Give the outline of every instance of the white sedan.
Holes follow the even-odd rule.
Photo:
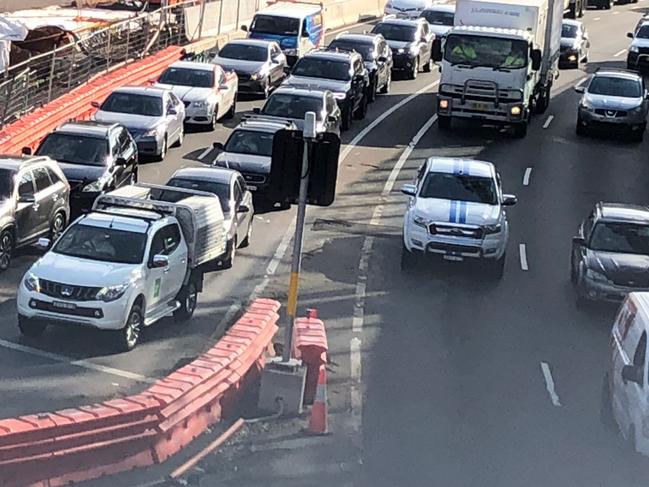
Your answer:
[[[225,72],[220,66],[210,63],[180,61],[173,64],[163,72],[157,81],[156,86],[170,89],[185,104],[185,124],[192,124],[207,125],[214,130],[219,119],[223,117],[229,118],[233,117],[236,111],[236,102],[238,87],[238,78],[235,72]]]

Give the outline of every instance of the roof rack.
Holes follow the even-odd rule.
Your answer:
[[[254,121],[267,122],[282,123],[289,128],[293,123],[290,118],[286,117],[268,115],[258,114],[246,114],[241,118],[245,121]]]
[[[357,53],[357,51],[353,48],[345,48],[337,46],[326,46],[325,50],[327,51],[345,53]]]

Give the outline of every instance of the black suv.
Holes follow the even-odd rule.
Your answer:
[[[356,34],[344,33],[337,36],[329,45],[329,50],[350,51],[357,51],[362,57],[369,76],[368,101],[375,101],[377,93],[388,93],[390,88],[393,64],[392,52],[382,35],[378,34]]]
[[[9,267],[14,249],[36,242],[40,237],[47,236],[52,243],[59,237],[69,220],[69,200],[70,188],[65,176],[55,161],[45,157],[22,158],[13,156],[0,156],[0,199],[4,202],[0,209],[0,271],[4,271]]]
[[[314,50],[300,58],[294,66],[288,79],[284,81],[283,86],[327,90],[331,91],[342,111],[342,119],[341,130],[348,130],[351,126],[353,118],[362,119],[366,116],[368,100],[367,91],[369,84],[369,76],[364,64],[363,59],[357,52],[336,52],[325,50]]]
[[[70,204],[73,217],[89,211],[98,195],[126,184],[137,182],[138,176],[138,152],[136,143],[126,128],[118,124],[108,124],[89,121],[65,123],[44,138],[35,153],[38,156],[47,156],[58,162],[71,186]],[[24,148],[23,153],[30,153],[29,148]]]
[[[395,71],[404,71],[410,79],[415,79],[420,69],[426,72],[430,72],[432,68],[432,46],[435,36],[431,31],[430,26],[424,18],[410,19],[386,18],[375,25],[371,32],[377,34],[381,34],[386,40],[392,51]]]

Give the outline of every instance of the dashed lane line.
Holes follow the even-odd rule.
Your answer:
[[[529,184],[532,171],[533,168],[531,167],[527,167],[524,173],[523,180],[523,184],[524,186],[528,186]]]
[[[560,407],[561,405],[560,401],[555,389],[555,385],[553,377],[548,363],[544,362],[540,362],[541,370],[545,381],[546,389],[550,397],[552,404],[556,407]]]
[[[211,153],[213,149],[212,147],[208,147],[199,155],[198,156],[198,160],[202,160],[205,157],[210,153]]]
[[[519,252],[521,269],[524,271],[528,271],[528,264],[526,252],[526,246],[524,243],[520,243],[522,244],[519,244]]]
[[[618,57],[627,52],[627,48],[623,49],[614,54],[613,57]]]
[[[550,125],[554,118],[554,116],[553,115],[549,115],[542,127],[544,128],[542,129],[547,129]]]

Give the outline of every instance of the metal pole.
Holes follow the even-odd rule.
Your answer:
[[[223,6],[224,0],[220,0],[219,13],[218,32],[219,36],[221,33],[222,24],[223,12]]]
[[[307,193],[309,178],[309,156],[310,142],[314,138],[315,120],[315,112],[307,112],[305,116],[304,132],[304,148],[302,160],[301,174],[293,251],[292,261],[289,285],[287,310],[288,320],[286,325],[284,345],[282,360],[285,364],[290,361],[292,350],[292,342],[294,323],[296,317],[299,279],[299,275],[301,266],[301,256],[307,200]]]
[[[206,0],[202,0],[201,3],[200,16],[199,23],[199,27],[198,40],[202,39],[203,24],[204,20],[206,4]],[[183,11],[184,13],[184,8]]]
[[[52,99],[52,93],[53,85],[54,73],[56,58],[57,51],[55,49],[52,53],[52,55],[49,74],[48,91],[48,95],[47,100],[48,104]]]
[[[240,12],[241,0],[237,0],[237,10],[236,17],[235,30],[238,30],[240,26],[239,24],[240,20]]]

